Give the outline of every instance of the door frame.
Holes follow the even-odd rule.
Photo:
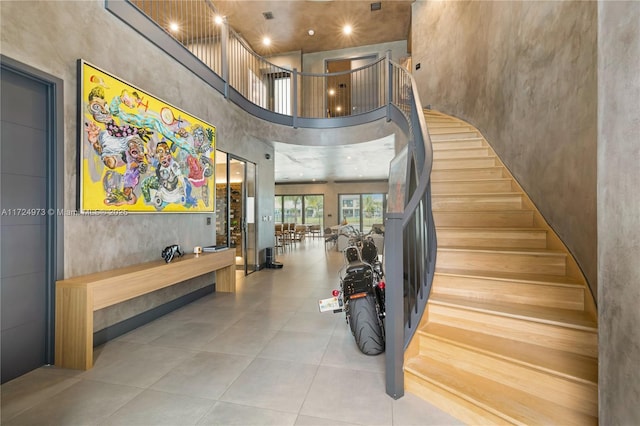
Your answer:
[[[64,181],[64,84],[62,79],[6,56],[0,53],[0,69],[13,72],[45,86],[46,90],[46,125],[47,129],[46,138],[47,142],[46,161],[47,168],[46,175],[46,227],[47,231],[46,240],[46,305],[45,362],[50,365],[54,364],[55,344],[55,281],[64,278]]]
[[[257,225],[255,221],[255,217],[256,207],[255,203],[256,197],[254,193],[254,202],[252,206],[253,210],[252,214],[254,227],[252,247],[254,247],[253,259],[248,259],[249,253],[249,244],[248,242],[249,236],[247,220],[249,203],[247,201],[248,197],[247,188],[248,184],[247,179],[247,165],[252,164],[255,169],[253,186],[255,191],[257,187],[257,164],[239,156],[227,152],[227,158],[228,176],[230,176],[231,162],[234,160],[243,164],[242,187],[242,214],[240,227],[242,239],[242,251],[244,275],[248,275],[256,271],[258,262],[257,259]],[[230,222],[229,227],[230,230]]]

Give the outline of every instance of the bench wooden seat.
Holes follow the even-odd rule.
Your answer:
[[[55,365],[64,368],[87,370],[93,367],[93,312],[160,289],[212,272],[216,272],[216,292],[235,292],[235,255],[233,250],[222,251],[197,255],[190,254],[177,258],[167,264],[162,260],[70,278],[56,282],[55,349]]]

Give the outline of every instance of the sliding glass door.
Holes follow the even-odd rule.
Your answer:
[[[386,194],[376,193],[371,194],[339,194],[339,217],[340,223],[346,223],[350,225],[364,233],[369,232],[374,224],[383,224],[386,198]]]
[[[279,223],[291,223],[313,225],[320,225],[321,230],[323,226],[324,210],[324,195],[277,195],[275,198],[274,207],[275,221]]]

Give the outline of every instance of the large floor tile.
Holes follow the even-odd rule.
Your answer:
[[[146,388],[157,381],[176,366],[193,356],[195,352],[187,349],[146,345],[128,345],[132,350],[127,353],[120,353],[120,357],[107,363],[97,363],[93,369],[87,371],[81,376],[83,379],[100,381],[110,383],[134,386],[142,388]]]
[[[336,328],[330,340],[326,351],[321,361],[321,365],[357,370],[361,370],[375,372],[385,372],[385,353],[374,356],[369,356],[364,354],[360,351],[350,330],[346,323],[341,322]]]
[[[218,402],[212,410],[203,418],[199,421],[198,425],[235,426],[287,426],[294,425],[296,414],[279,411],[270,410],[222,402]]]
[[[9,421],[1,423],[6,426],[19,425],[23,426],[62,425],[97,425],[144,390],[135,387],[83,380],[69,387],[43,402],[36,405]]]
[[[393,424],[407,426],[462,426],[465,424],[460,421],[414,395],[405,393],[405,396],[397,400],[393,401]]]
[[[219,335],[215,337],[200,348],[205,351],[242,355],[255,357],[279,331],[266,327],[256,327],[256,323],[250,324],[244,322],[240,322],[229,328]]]
[[[116,341],[146,344],[154,340],[173,329],[181,325],[179,321],[169,319],[165,316],[135,329],[115,339]]]
[[[220,400],[226,402],[249,406],[293,413],[298,413],[317,370],[317,366],[285,361],[256,358],[222,396]]]
[[[258,357],[318,365],[320,362],[326,350],[330,336],[325,333],[316,333],[287,331],[281,330],[275,335],[258,355]]]
[[[295,426],[362,426],[361,424],[341,422],[334,419],[322,418],[307,416],[303,415],[299,415],[295,422]],[[331,410],[330,406],[327,410]]]
[[[198,350],[205,344],[231,326],[229,323],[219,324],[212,324],[204,322],[199,322],[191,321],[183,323],[178,326],[173,328],[150,342],[150,345],[159,346],[181,348],[186,348],[194,350]]]
[[[150,387],[152,389],[169,393],[185,395],[216,400],[220,397],[250,363],[253,358],[234,355],[204,352],[200,352],[189,359],[185,360],[175,367]]]
[[[310,312],[304,311],[296,312],[282,328],[283,331],[310,332],[315,333],[332,334],[336,326],[342,318],[330,313],[323,313],[319,312],[316,302],[315,311]]]
[[[183,426],[194,425],[211,409],[215,402],[210,400],[166,393],[152,390],[146,390],[139,394],[104,421],[101,426],[112,426],[119,425],[123,426],[144,425],[161,426],[159,425],[174,426],[178,425]]]
[[[329,419],[351,423],[367,425],[392,425],[392,399],[384,393],[385,386],[383,374],[364,371],[321,366],[316,375],[300,412],[301,415]]]
[[[2,385],[0,397],[0,424],[4,424],[9,420],[29,408],[45,401],[80,381],[78,377],[81,373],[80,371],[56,368],[54,367],[41,367]]]
[[[247,312],[243,317],[234,324],[234,326],[242,326],[256,328],[264,328],[264,327],[275,330],[280,330],[289,320],[295,313],[295,311],[281,310],[270,310],[264,311],[252,310],[251,312]]]

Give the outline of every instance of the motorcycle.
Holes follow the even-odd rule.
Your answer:
[[[335,313],[344,312],[352,333],[361,352],[367,355],[378,355],[385,350],[384,320],[385,316],[385,287],[383,267],[378,255],[377,248],[369,234],[363,235],[353,230],[349,237],[349,245],[343,250],[345,264],[339,272],[340,280],[340,290],[333,290],[333,298],[320,300],[321,312],[324,304],[324,311],[331,310]]]

